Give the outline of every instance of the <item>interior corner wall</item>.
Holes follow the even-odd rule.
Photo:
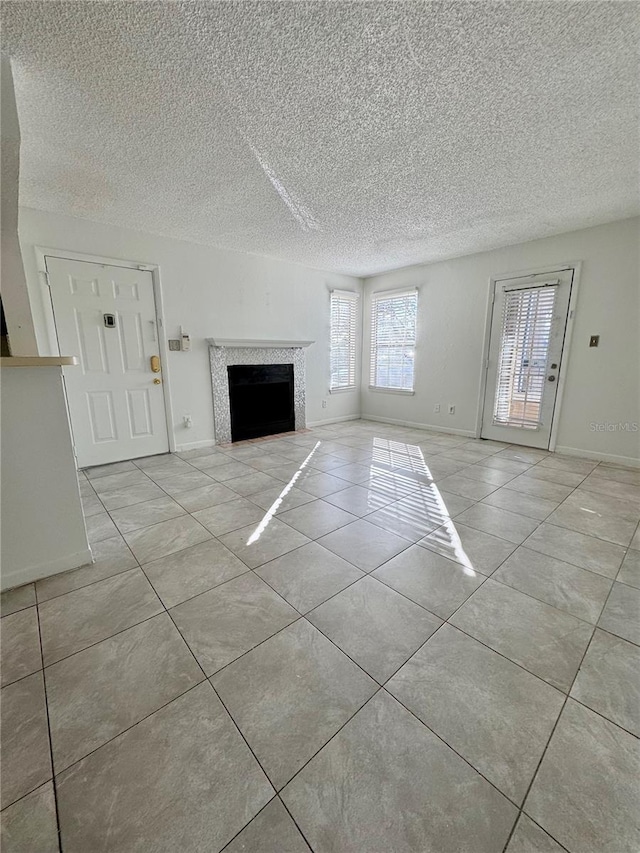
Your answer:
[[[0,100],[0,157],[1,165],[0,188],[0,267],[2,290],[2,300],[8,329],[11,355],[38,355],[30,301],[25,279],[18,235],[18,211],[20,156],[20,131],[10,58],[2,52],[0,80],[1,87]]]
[[[640,219],[635,218],[442,262],[407,268],[365,279],[364,317],[368,317],[372,292],[417,285],[419,298],[414,396],[402,396],[369,390],[368,365],[364,359],[362,381],[362,416],[475,434],[482,368],[485,325],[490,277],[578,261],[582,263],[573,334],[569,351],[564,353],[565,386],[559,421],[556,450],[630,464],[640,460],[640,432],[632,430],[640,421]],[[370,351],[369,327],[365,323],[363,353]],[[589,348],[589,336],[600,335],[599,347]],[[455,415],[447,415],[448,403],[456,406]],[[440,414],[434,413],[434,406],[440,403]]]
[[[360,390],[329,395],[329,320],[330,288],[362,291],[361,279],[322,272],[288,262],[234,252],[26,208],[20,208],[19,232],[26,275],[32,303],[40,355],[53,354],[55,343],[50,338],[48,293],[41,283],[36,260],[36,247],[67,251],[150,265],[159,265],[166,337],[177,338],[181,327],[191,336],[191,352],[171,352],[165,370],[168,374],[175,441],[178,449],[212,441],[215,435],[207,337],[315,340],[306,352],[306,414],[308,425],[360,416]],[[188,414],[192,417],[193,428],[186,429],[183,418]]]

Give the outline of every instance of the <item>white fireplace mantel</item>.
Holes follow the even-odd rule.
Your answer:
[[[307,340],[276,340],[242,339],[207,338],[207,342],[210,346],[215,347],[244,348],[305,348],[316,342]]]

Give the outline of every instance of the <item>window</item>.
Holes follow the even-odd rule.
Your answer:
[[[408,291],[396,291],[374,294],[372,302],[371,341],[371,363],[370,386],[374,388],[409,392],[413,392],[414,384],[414,360],[416,336],[417,290]]]
[[[354,389],[356,385],[356,351],[358,294],[354,292],[333,290],[331,294],[330,367],[330,390],[349,389]]]
[[[551,284],[505,291],[493,421],[497,425],[530,429],[540,428],[547,360],[557,286]]]

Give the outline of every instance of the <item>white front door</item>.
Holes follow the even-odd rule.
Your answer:
[[[481,434],[483,438],[548,449],[560,373],[573,275],[573,269],[495,282],[486,387]]]
[[[47,256],[46,261],[60,354],[78,356],[79,366],[63,368],[74,441],[79,468],[167,452],[169,448],[152,275],[147,271]]]

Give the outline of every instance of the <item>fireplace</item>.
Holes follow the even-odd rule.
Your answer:
[[[305,351],[314,341],[294,340],[261,340],[209,338],[211,373],[216,444],[223,444],[241,440],[242,431],[239,435],[236,429],[251,431],[252,437],[306,428],[305,401]],[[236,404],[244,410],[244,426],[236,422],[232,431],[232,409]],[[238,367],[249,370],[242,379],[229,369]],[[275,378],[271,381],[263,381],[267,374],[258,372],[267,367]],[[232,404],[232,384],[237,387],[237,399]],[[273,372],[285,367],[282,373]],[[258,420],[269,421],[259,425]],[[246,431],[242,437],[250,437]]]
[[[294,397],[294,364],[262,364],[260,365],[235,365],[227,367],[229,387],[231,430],[232,441],[238,441],[295,430]]]

